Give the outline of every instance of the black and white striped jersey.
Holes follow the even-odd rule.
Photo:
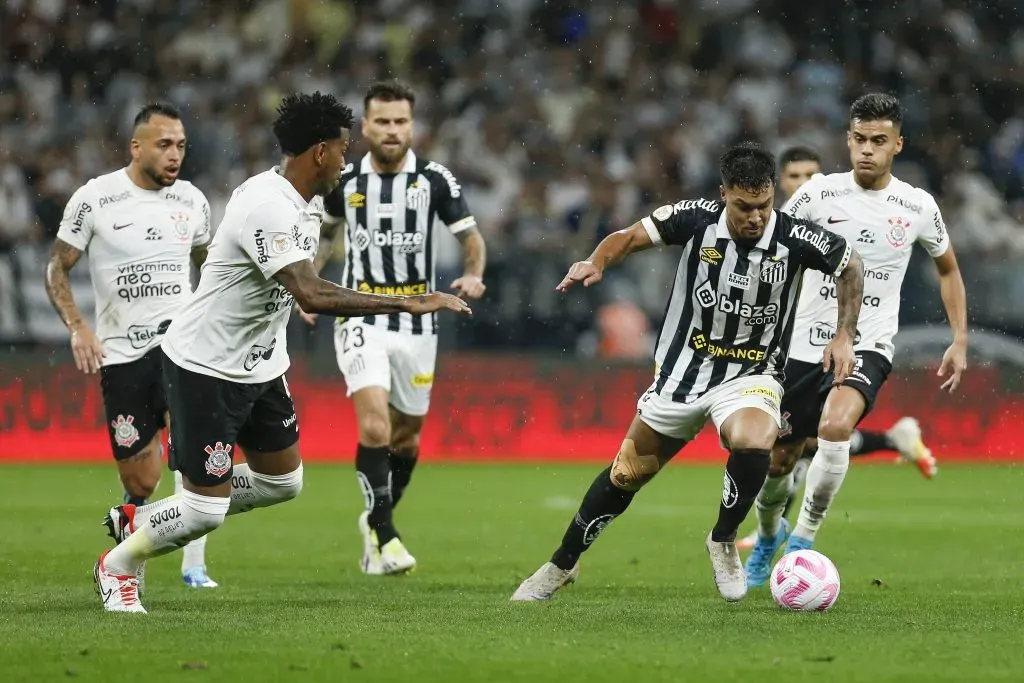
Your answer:
[[[656,349],[657,378],[655,388],[658,394],[677,402],[690,403],[708,391],[734,378],[753,374],[782,375],[790,343],[803,271],[808,268],[838,276],[847,264],[853,251],[845,239],[815,224],[774,210],[762,237],[753,245],[732,240],[726,224],[725,204],[715,201],[695,200],[660,207],[640,221],[655,244],[680,245],[683,249]]]
[[[419,158],[410,150],[399,173],[382,175],[373,170],[369,153],[357,164],[350,164],[344,169],[339,186],[325,198],[324,206],[330,220],[343,220],[345,224],[346,253],[342,286],[368,293],[411,295],[435,291],[435,242],[432,229],[439,218],[453,234],[475,227],[477,222],[469,210],[460,186],[453,174],[441,164]],[[392,331],[419,335],[436,333],[436,314],[417,316],[405,313],[364,317],[364,323]]]

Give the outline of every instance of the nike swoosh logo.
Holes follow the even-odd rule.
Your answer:
[[[129,227],[133,225],[133,223],[127,223],[129,224],[120,225],[114,224],[113,227],[114,230],[120,230]]]
[[[834,219],[830,216],[827,220],[828,224],[833,224],[850,221],[849,220],[851,219]]]
[[[105,604],[113,594],[115,590],[111,589],[107,590],[101,589],[102,597]]]

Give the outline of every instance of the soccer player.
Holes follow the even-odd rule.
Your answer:
[[[807,267],[835,277],[840,310],[833,322],[839,331],[826,347],[826,362],[840,381],[852,371],[854,334],[862,298],[863,272],[859,257],[845,240],[814,224],[773,210],[776,172],[774,158],[757,146],[741,145],[730,149],[721,157],[721,201],[687,201],[661,207],[637,223],[604,239],[586,261],[575,263],[557,288],[565,292],[577,282],[589,287],[601,281],[605,269],[633,253],[662,244],[680,245],[682,253],[656,351],[657,379],[638,401],[637,413],[612,464],[595,478],[552,558],[517,588],[512,601],[546,600],[578,575],[578,559],[614,518],[623,513],[635,495],[711,418],[729,455],[718,519],[705,541],[719,593],[728,601],[740,600],[747,591],[745,574],[734,544],[737,529],[748,512],[768,470],[770,451],[780,429],[782,388],[779,379],[789,345],[800,278]]]
[[[771,470],[757,501],[759,536],[746,565],[751,586],[765,584],[775,552],[786,542],[786,552],[813,546],[817,532],[847,472],[853,430],[870,410],[891,369],[899,312],[901,286],[915,242],[920,243],[933,259],[939,273],[941,295],[954,338],[943,357],[938,375],[946,378],[941,389],[955,391],[966,365],[967,333],[965,287],[938,207],[931,195],[892,176],[892,160],[903,148],[901,107],[896,97],[872,92],[857,99],[851,107],[847,137],[853,171],[815,176],[792,196],[783,210],[799,218],[821,222],[857,246],[866,267],[863,306],[855,342],[856,370],[842,382],[836,381],[820,354],[835,332],[829,318],[835,314],[837,292],[831,279],[806,273],[796,318],[796,330],[786,368],[783,407],[790,427],[773,449]],[[781,513],[792,487],[791,473],[808,437],[816,435],[818,448],[807,474],[803,505],[793,534]]]
[[[191,292],[190,261],[198,268],[204,263],[210,238],[209,205],[203,193],[187,181],[177,179],[186,151],[186,134],[178,111],[168,103],[147,104],[135,117],[131,143],[131,161],[127,167],[93,179],[76,191],[67,204],[46,270],[45,287],[51,301],[68,328],[76,366],[86,374],[99,373],[111,447],[125,493],[125,503],[145,505],[161,478],[161,433],[166,425],[166,401],[163,393],[160,344],[171,320],[180,312]],[[87,252],[97,311],[96,333],[91,330],[74,301],[67,274]],[[186,586],[209,589],[218,585],[206,574],[204,536],[185,546],[181,570]],[[180,476],[175,476],[175,490],[181,492]]]
[[[227,515],[281,503],[299,495],[303,481],[295,409],[284,375],[289,366],[285,328],[295,300],[307,311],[343,316],[403,312],[421,316],[443,308],[468,313],[467,304],[451,294],[429,293],[413,296],[388,296],[360,293],[320,279],[313,266],[323,211],[322,197],[338,184],[353,121],[351,110],[319,92],[312,95],[291,95],[283,100],[272,128],[284,153],[281,165],[252,177],[235,189],[213,241],[195,293],[171,324],[163,340],[165,390],[172,415],[170,464],[183,475],[184,491],[140,508],[127,503],[111,513],[123,541],[99,557],[93,574],[106,611],[146,612],[139,600],[136,570],[142,561],[167,553],[219,527]],[[244,449],[247,463],[232,466],[236,444]]]
[[[343,284],[358,291],[418,294],[435,291],[435,220],[440,219],[461,244],[465,270],[451,285],[460,295],[475,300],[484,294],[485,244],[455,176],[443,165],[417,156],[411,149],[415,93],[397,80],[373,84],[365,94],[362,132],[370,150],[358,163],[347,166],[337,189],[325,198],[326,218],[322,227],[320,255],[328,253],[339,224],[343,222],[346,251]],[[393,521],[393,510],[406,491],[417,462],[420,440],[434,379],[437,345],[436,317],[395,313],[337,320],[335,324],[336,358],[357,416],[358,432],[355,465],[366,508],[357,521],[363,540],[361,571],[376,576],[412,571],[416,562],[403,543]]]
[[[923,444],[919,423],[912,417],[901,417],[885,432],[855,429],[851,435],[850,457],[869,455],[881,450],[896,450],[903,460],[915,463],[924,477],[931,479],[937,471],[936,462],[930,450]],[[786,149],[779,157],[780,177],[779,185],[781,201],[785,202],[805,183],[814,175],[822,173],[820,156],[810,148],[797,146]],[[793,483],[783,510],[783,518],[788,518],[803,484],[812,458],[817,449],[817,438],[808,438],[803,455],[797,461],[792,471]],[[751,549],[756,542],[758,534],[756,527],[750,534],[737,541],[737,549],[745,551]]]

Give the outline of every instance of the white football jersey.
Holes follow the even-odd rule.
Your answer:
[[[864,266],[864,293],[854,350],[878,352],[892,362],[894,351],[893,338],[898,330],[901,287],[914,243],[919,242],[933,258],[942,255],[950,245],[938,206],[930,194],[893,177],[886,189],[877,191],[866,190],[857,185],[852,171],[827,175],[816,174],[788,200],[783,210],[796,217],[810,220],[844,237],[861,256]],[[835,334],[838,305],[835,278],[809,269],[804,275],[789,358],[816,363],[821,362],[824,348]]]
[[[318,196],[307,203],[276,167],[248,179],[234,190],[213,240],[195,293],[167,331],[162,347],[168,358],[187,370],[239,383],[261,383],[282,376],[290,365],[286,341],[286,328],[293,305],[293,296],[273,278],[276,273],[287,265],[315,257],[323,214],[323,199]]]
[[[91,279],[96,295],[96,330],[105,355],[104,366],[135,361],[161,342],[163,332],[190,296],[190,254],[193,247],[205,245],[210,240],[209,205],[205,195],[187,181],[179,180],[169,187],[153,190],[140,189],[129,177],[126,168],[90,180],[73,194],[64,211],[57,237],[73,247],[87,253]]]

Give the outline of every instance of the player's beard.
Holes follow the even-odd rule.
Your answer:
[[[144,167],[142,169],[143,173],[156,185],[159,187],[168,187],[174,184],[176,177],[168,181],[161,172],[151,167]]]
[[[378,164],[387,165],[396,163],[402,159],[407,153],[410,147],[410,142],[400,142],[397,147],[390,149],[384,147],[382,143],[371,147],[371,153]]]

